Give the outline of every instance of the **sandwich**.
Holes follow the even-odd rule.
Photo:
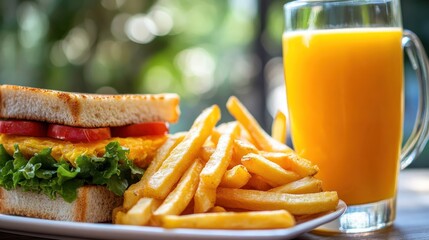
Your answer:
[[[179,97],[175,94],[166,94],[146,95],[142,94],[108,95],[73,93],[11,85],[0,85],[0,213],[56,220],[88,222],[106,222],[111,220],[112,209],[122,204],[122,194],[129,185],[139,180],[158,149],[166,140],[168,132],[168,123],[175,123],[179,117]]]

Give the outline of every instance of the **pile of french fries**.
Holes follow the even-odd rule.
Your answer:
[[[262,229],[287,228],[296,225],[295,216],[315,214],[335,210],[339,200],[336,192],[322,191],[321,181],[313,177],[319,171],[318,167],[307,160],[300,157],[284,143],[286,136],[286,118],[280,111],[274,119],[271,136],[264,131],[250,113],[234,96],[227,101],[227,109],[236,120],[216,126],[221,116],[219,107],[215,105],[205,110],[197,118],[188,132],[171,135],[158,151],[139,183],[130,186],[125,193],[123,206],[115,209],[113,213],[114,223],[121,224],[147,226],[158,226],[166,228],[236,229]]]

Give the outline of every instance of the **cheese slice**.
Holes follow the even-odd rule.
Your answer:
[[[18,144],[19,148],[24,155],[28,158],[46,148],[52,148],[51,155],[58,161],[63,159],[75,166],[75,161],[80,155],[97,156],[101,157],[105,152],[105,147],[109,142],[117,141],[122,146],[130,149],[128,157],[131,160],[139,167],[143,168],[147,167],[155,154],[156,150],[163,144],[167,137],[166,135],[160,136],[130,137],[126,138],[114,138],[88,143],[76,143],[50,138],[30,137],[2,134],[0,134],[0,142],[11,156],[14,151],[14,145]]]

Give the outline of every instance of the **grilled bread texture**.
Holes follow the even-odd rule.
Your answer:
[[[63,221],[84,222],[110,222],[112,219],[112,209],[122,204],[122,197],[116,196],[105,187],[101,186],[93,186],[89,185],[78,188],[78,196],[76,200],[71,203],[66,202],[60,197],[54,200],[50,199],[47,195],[26,191],[20,189],[10,190],[6,190],[0,187],[0,213],[11,215],[21,215],[29,217],[46,219]]]
[[[75,93],[44,89],[12,85],[0,85],[0,118],[41,121],[78,127],[110,127],[147,122],[160,121],[173,123],[177,121],[180,115],[179,104],[179,96],[176,94],[155,94],[151,95],[139,94],[111,95],[91,94]]]

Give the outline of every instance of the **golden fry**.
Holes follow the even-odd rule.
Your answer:
[[[222,123],[215,128],[213,129],[211,137],[212,141],[217,145],[218,142],[220,137],[224,134],[229,131],[231,125],[238,125],[238,122],[234,121],[232,122]],[[235,138],[239,136],[241,131],[241,127],[238,126],[239,129],[237,129],[234,135]]]
[[[150,179],[147,185],[143,190],[145,195],[159,199],[164,199],[169,193],[190,165],[191,163],[197,156],[201,147],[210,135],[214,127],[220,118],[220,108],[216,105],[213,106],[205,110],[198,116],[193,125],[181,143],[180,143],[172,150],[170,154],[160,167]]]
[[[214,128],[211,135],[211,139],[214,144],[217,145],[218,142],[221,135],[222,135],[221,131],[217,128]]]
[[[225,208],[218,206],[216,206],[212,208],[207,212],[211,213],[222,212],[227,212]]]
[[[233,122],[227,125],[226,125],[218,141],[215,152],[211,156],[209,160],[208,160],[200,174],[200,182],[194,197],[194,211],[198,213],[207,211],[214,206],[216,197],[215,198],[216,189],[219,185],[224,175],[231,160],[233,146],[234,136],[238,135],[239,127],[236,122]]]
[[[200,182],[194,196],[194,213],[203,213],[214,207],[216,200],[216,188],[214,188],[207,186],[202,182],[200,180]]]
[[[144,193],[143,190],[147,184],[149,180],[158,169],[166,158],[167,158],[170,153],[183,139],[185,135],[182,133],[178,133],[169,137],[166,141],[157,151],[151,163],[143,175],[140,181],[132,185],[126,190],[124,194],[124,198],[123,207],[128,210],[137,203],[140,198],[144,197]]]
[[[282,168],[278,165],[257,154],[249,153],[251,154],[246,155],[241,159],[242,163],[247,169],[250,172],[260,176],[268,182],[271,186],[275,187],[286,184],[299,179],[300,177],[299,175],[293,172],[286,170]]]
[[[322,191],[322,181],[318,179],[311,177],[305,177],[301,179],[287,184],[282,186],[277,187],[269,190],[271,192],[277,192],[295,194],[317,193]]]
[[[246,129],[248,133],[252,136],[253,140],[257,143],[259,149],[266,151],[286,152],[290,152],[294,151],[284,144],[274,139],[265,132],[261,127],[253,116],[249,112],[245,107],[236,97],[233,96],[228,99],[227,105],[227,109],[229,110],[230,114],[234,116],[236,120],[240,122]]]
[[[292,171],[298,174],[303,177],[308,176],[312,176],[316,174],[319,170],[318,166],[314,164],[310,161],[306,159],[300,157],[295,153],[288,153],[268,152],[259,152],[263,157],[279,165],[284,169]]]
[[[232,169],[226,171],[223,177],[219,186],[223,187],[232,188],[240,188],[246,185],[251,177],[250,173],[247,170],[242,164],[234,166]]]
[[[125,191],[123,207],[114,208],[112,215],[114,223],[135,225],[158,226],[169,228],[238,229],[269,229],[290,227],[296,223],[293,215],[308,215],[335,210],[339,200],[336,192],[322,192],[322,182],[313,177],[319,170],[315,164],[299,156],[284,144],[287,133],[287,118],[282,112],[278,112],[273,122],[271,136],[266,133],[237,98],[231,97],[227,103],[227,108],[237,121],[225,123],[215,127],[220,118],[220,108],[215,105],[203,111],[194,122],[189,132],[171,135],[158,150],[141,180]]]
[[[242,140],[236,139],[235,141],[234,139],[233,153],[231,162],[230,167],[234,167],[236,165],[241,164],[241,159],[246,155],[250,153],[258,153],[258,149],[252,144],[248,142],[246,142]]]
[[[203,162],[207,162],[210,158],[213,153],[214,153],[215,149],[215,147],[211,146],[205,146],[201,147],[198,157],[199,156]]]
[[[142,181],[140,181],[138,182],[133,184],[129,186],[129,187],[124,193],[124,195],[123,208],[127,210],[134,206],[142,196],[141,196],[137,193],[138,189],[144,188],[143,187]]]
[[[188,205],[184,210],[185,211],[182,211],[181,215],[186,215],[193,214],[194,212],[194,203],[193,198],[190,203]]]
[[[177,215],[181,214],[188,205],[192,199],[194,195],[198,185],[199,179],[199,175],[203,167],[203,166],[199,159],[196,159],[192,166],[187,170],[180,180],[176,187],[167,197],[158,209],[154,213],[155,216],[166,215]]]
[[[200,174],[200,182],[204,183],[206,187],[213,188],[218,187],[227,168],[231,160],[232,153],[233,149],[234,137],[238,134],[239,128],[238,124],[234,121],[232,124],[228,125],[219,139],[219,140],[214,153],[211,156],[209,160],[204,167]]]
[[[125,214],[126,209],[125,209],[121,206],[119,207],[117,207],[112,210],[112,223],[115,224],[120,224],[122,223],[122,219]]]
[[[272,130],[271,134],[272,138],[282,143],[285,143],[287,135],[287,120],[286,116],[283,112],[279,110],[276,115],[273,121],[272,126]]]
[[[137,225],[142,226],[147,224],[151,218],[153,212],[155,208],[159,206],[160,202],[161,201],[151,198],[141,198],[122,218],[122,224],[133,225]]]
[[[260,211],[263,210],[275,210],[284,209],[295,215],[313,214],[335,210],[339,200],[336,192],[325,192],[305,194],[292,194],[272,192],[266,192],[254,190],[219,188],[217,190],[216,205],[228,208],[237,208]]]
[[[235,125],[233,124],[239,125],[238,128],[239,128],[237,133],[242,133],[243,129],[238,122],[235,121],[233,122],[224,123],[220,125],[213,129],[212,136],[212,141],[217,145],[218,142],[220,137],[222,134],[223,133],[227,131],[229,125]],[[233,155],[229,164],[228,168],[231,168],[238,164],[240,164],[240,160],[236,161],[236,160]],[[239,136],[234,136],[234,138],[237,138],[241,136]],[[232,151],[234,155],[234,147]]]
[[[248,182],[244,187],[244,188],[249,189],[264,191],[266,191],[272,188],[272,186],[266,182],[267,181],[258,175],[252,174],[251,173],[251,177]]]
[[[239,122],[240,130],[240,135],[238,139],[240,139],[242,141],[247,142],[253,145],[257,145],[256,144],[252,137],[248,132],[246,128]]]
[[[287,228],[295,225],[295,221],[293,216],[285,210],[279,210],[275,211],[244,212],[226,212],[210,213],[196,214],[181,216],[164,216],[162,219],[162,227],[169,228],[189,228],[212,229],[264,229]]]

